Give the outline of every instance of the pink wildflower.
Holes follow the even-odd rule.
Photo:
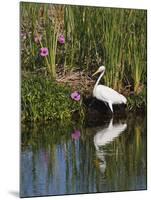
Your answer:
[[[40,54],[43,58],[44,57],[48,55],[48,48],[44,47],[40,49]]]
[[[79,93],[76,91],[72,93],[71,94],[71,98],[76,101],[79,101],[81,97]]]
[[[65,37],[62,35],[60,35],[58,39],[58,41],[60,44],[64,44],[65,42]]]

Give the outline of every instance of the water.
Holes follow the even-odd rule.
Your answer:
[[[20,191],[21,197],[55,195],[74,194],[119,191],[140,190],[146,189],[146,145],[147,141],[146,134],[146,116],[138,116],[130,115],[125,119],[121,119],[117,118],[111,119],[100,117],[100,122],[96,124],[91,124],[84,125],[74,122],[66,124],[53,123],[41,124],[27,124],[22,126],[22,134],[21,138],[22,142],[21,149],[21,182]]]

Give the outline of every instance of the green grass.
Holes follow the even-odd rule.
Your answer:
[[[25,78],[22,80],[21,97],[22,97],[21,102],[22,102],[21,109],[21,115],[22,121],[39,121],[44,120],[42,121],[51,120],[59,120],[64,121],[71,120],[73,113],[78,112],[78,113],[82,120],[82,118],[84,114],[84,108],[82,105],[82,97],[80,101],[74,101],[70,96],[71,92],[73,92],[70,87],[64,85],[64,86],[56,83],[48,78],[47,79],[42,77],[33,76],[31,77]]]

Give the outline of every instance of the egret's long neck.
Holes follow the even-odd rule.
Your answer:
[[[103,71],[100,75],[98,79],[95,84],[94,89],[96,88],[99,83],[99,82],[103,76],[105,71]]]

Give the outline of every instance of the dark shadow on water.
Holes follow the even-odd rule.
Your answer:
[[[95,126],[100,125],[105,123],[114,117],[117,120],[126,120],[127,116],[127,110],[125,105],[123,104],[117,105],[113,105],[113,107],[114,113],[111,112],[109,106],[103,102],[98,100],[95,98],[89,97],[91,98],[84,99],[84,103],[87,108],[86,111],[86,117],[85,119],[87,126],[92,127],[90,126]]]
[[[9,194],[13,195],[11,196],[19,197],[19,192],[17,191],[9,191]]]

